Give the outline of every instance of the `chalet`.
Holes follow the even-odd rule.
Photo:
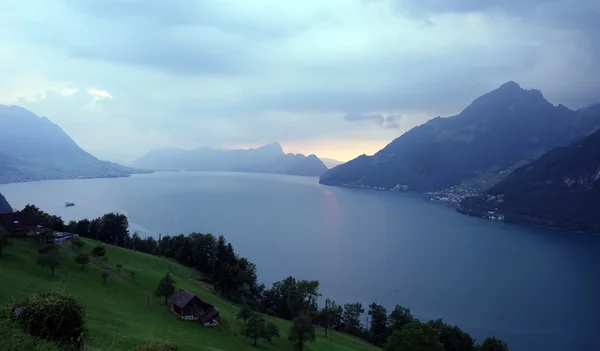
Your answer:
[[[217,326],[219,319],[219,309],[213,305],[199,298],[190,292],[184,289],[180,289],[170,298],[171,308],[174,313],[184,320],[198,320],[205,326]]]
[[[36,214],[28,212],[16,212],[14,213],[6,213],[0,214],[0,228],[2,228],[8,232],[10,236],[17,237],[22,237],[34,235],[40,228],[39,224],[39,220]]]

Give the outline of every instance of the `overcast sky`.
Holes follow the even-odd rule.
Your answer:
[[[347,160],[364,153],[371,154],[408,129],[438,115],[447,116],[457,113],[476,97],[512,79],[525,88],[539,88],[551,102],[575,108],[600,100],[600,0],[588,0],[185,0],[0,0],[0,104],[18,104],[59,124],[81,147],[104,159],[130,161],[156,147],[251,147],[273,141],[281,142],[285,150]]]

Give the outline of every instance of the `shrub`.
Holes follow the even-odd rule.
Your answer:
[[[106,249],[103,245],[99,245],[95,247],[94,247],[91,252],[92,256],[100,258],[101,257],[105,257],[106,255]]]
[[[119,263],[119,264],[116,265],[116,268],[118,273],[121,273],[121,271],[123,267],[123,265]]]
[[[38,293],[30,296],[24,301],[16,306],[13,315],[15,322],[21,326],[25,332],[29,333],[35,337],[55,342],[66,347],[82,351],[84,342],[87,337],[87,330],[85,318],[85,312],[81,305],[73,298],[56,293]]]
[[[101,277],[104,285],[105,284],[106,284],[108,277],[110,276],[110,272],[106,270],[105,270],[101,272]]]
[[[75,238],[70,241],[70,245],[75,249],[77,250],[81,249],[84,245],[84,242],[79,238]]]
[[[133,282],[135,282],[137,274],[137,272],[133,270],[130,270],[129,273],[130,277]]]
[[[135,351],[180,351],[179,347],[173,344],[165,343],[150,343],[143,345],[136,348]]]

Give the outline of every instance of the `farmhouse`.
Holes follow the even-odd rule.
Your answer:
[[[184,320],[199,320],[204,326],[217,326],[219,319],[219,310],[213,305],[199,298],[185,289],[180,289],[170,298],[171,308],[174,313]]]
[[[39,221],[36,215],[28,212],[17,212],[13,213],[6,213],[0,214],[0,228],[2,228],[8,232],[10,236],[18,237],[22,236],[23,237],[35,234],[40,227],[38,226]]]

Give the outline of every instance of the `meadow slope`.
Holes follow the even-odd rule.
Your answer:
[[[113,246],[106,245],[108,259],[107,266],[112,272],[106,284],[102,282],[101,273],[105,268],[101,262],[90,263],[83,271],[74,261],[74,253],[66,248],[59,249],[62,261],[53,278],[49,271],[36,265],[38,244],[31,240],[15,240],[4,252],[0,259],[0,300],[5,304],[13,304],[32,293],[56,291],[75,297],[85,308],[90,332],[89,350],[132,350],[137,346],[150,341],[163,341],[175,343],[184,351],[201,350],[213,351],[226,350],[256,350],[248,339],[238,334],[241,324],[236,318],[239,308],[220,299],[211,292],[211,287],[200,283],[196,272],[175,262],[150,255]],[[177,288],[185,288],[217,306],[221,312],[221,326],[214,328],[205,328],[197,322],[181,321],[164,304],[164,299],[156,297],[152,293],[159,281],[169,271],[176,281]],[[379,350],[375,347],[343,333],[335,332],[332,338],[324,338],[324,330],[317,327],[317,341],[306,346],[305,350],[322,351],[362,351]],[[262,350],[294,350],[293,344],[286,339],[290,321],[267,317],[279,326],[281,336],[270,345],[261,341],[258,346]],[[84,251],[88,252],[99,243],[85,239]],[[116,270],[117,263],[123,266],[120,275]],[[129,273],[132,269],[137,273],[133,281]]]

